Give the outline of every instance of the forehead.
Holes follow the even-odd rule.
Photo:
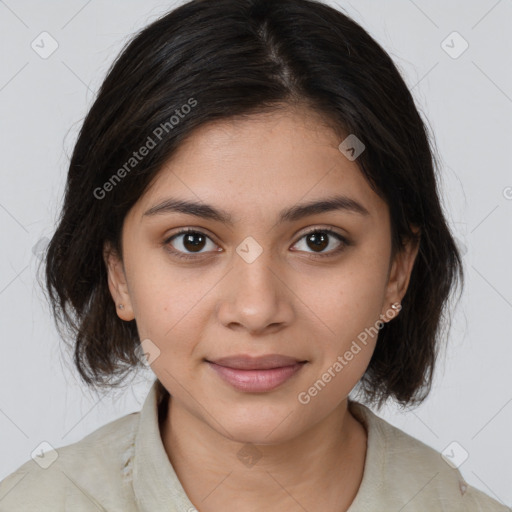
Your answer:
[[[248,214],[252,215],[271,210],[281,211],[286,205],[342,194],[353,198],[364,205],[372,215],[382,215],[387,206],[368,184],[355,161],[348,160],[338,147],[342,139],[315,112],[300,110],[285,110],[275,112],[213,122],[201,126],[188,137],[159,172],[138,206],[139,212],[164,200],[169,196],[221,205],[223,209],[234,213],[234,223]]]

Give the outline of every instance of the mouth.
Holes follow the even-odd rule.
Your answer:
[[[296,365],[297,363],[306,362],[293,357],[276,354],[272,354],[254,357],[249,355],[245,355],[238,355],[220,358],[212,360],[206,360],[207,362],[229,368],[243,370],[265,370]]]
[[[275,389],[283,384],[299,372],[308,361],[300,360],[296,358],[275,354],[271,354],[265,356],[255,357],[244,355],[240,355],[221,358],[213,360],[205,360],[208,364],[221,379],[237,390],[247,392],[266,392]]]

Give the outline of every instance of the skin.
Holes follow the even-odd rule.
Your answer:
[[[135,318],[141,340],[148,339],[161,351],[150,367],[171,395],[167,417],[160,428],[166,452],[188,496],[200,512],[224,510],[259,511],[347,510],[360,487],[366,454],[367,432],[346,406],[348,394],[364,374],[376,345],[376,336],[368,338],[367,345],[306,405],[297,400],[300,392],[307,391],[365,329],[375,325],[378,320],[392,321],[390,306],[404,297],[418,247],[408,244],[391,260],[391,230],[388,206],[367,184],[355,161],[350,161],[338,149],[341,139],[313,112],[288,108],[278,112],[207,124],[198,128],[160,172],[149,189],[126,215],[122,235],[123,261],[106,244],[104,253],[113,300],[125,307],[117,313],[125,322]],[[240,392],[221,380],[205,361],[236,354],[264,355],[276,353],[309,361],[295,376],[273,391],[258,393]],[[291,222],[277,223],[278,214],[283,208],[330,197],[342,193],[362,203],[370,215],[339,210],[316,214]],[[148,217],[143,213],[170,197],[200,201],[230,212],[233,226],[172,211]],[[331,228],[351,242],[335,254],[341,243],[332,235],[320,250],[304,236],[307,228]],[[165,245],[165,240],[186,226],[197,229],[208,236],[195,250],[182,235]],[[250,264],[235,251],[247,237],[252,237],[264,251]],[[249,468],[236,455],[244,445],[261,458]],[[181,260],[170,253],[168,248],[194,255],[197,259]],[[332,254],[315,260],[310,256],[318,254]]]

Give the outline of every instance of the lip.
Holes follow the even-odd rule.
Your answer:
[[[302,361],[292,357],[275,354],[256,357],[241,355],[220,358],[213,361],[206,360],[209,366],[226,382],[239,391],[252,392],[266,392],[277,388],[287,381],[301,369],[307,361]]]
[[[294,365],[302,361],[296,358],[288,356],[276,354],[270,354],[262,356],[252,356],[243,354],[225,357],[207,361],[221,366],[235,369],[246,370],[264,370]]]

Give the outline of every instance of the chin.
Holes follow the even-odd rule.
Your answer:
[[[282,443],[290,440],[301,433],[301,424],[297,421],[297,414],[292,412],[292,414],[290,408],[281,408],[277,411],[268,407],[254,407],[252,410],[246,407],[242,409],[239,408],[231,413],[225,410],[221,415],[217,416],[219,424],[210,424],[214,428],[222,435],[235,442],[265,445],[272,445]],[[218,427],[220,423],[224,429]]]

